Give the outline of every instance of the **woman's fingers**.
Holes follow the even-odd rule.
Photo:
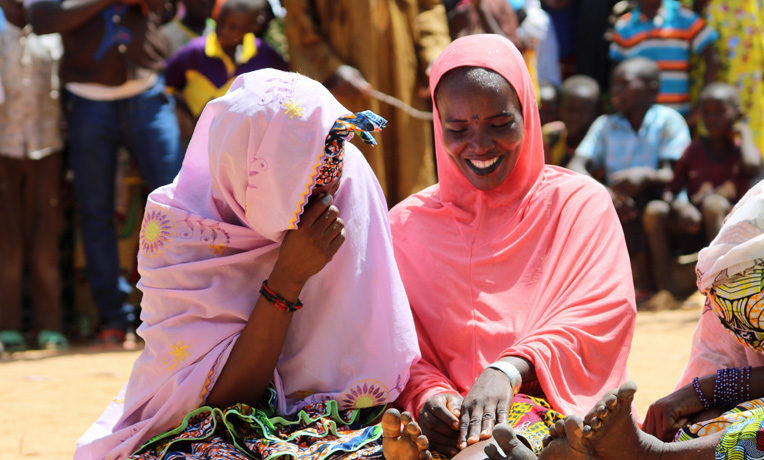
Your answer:
[[[333,224],[337,220],[339,216],[339,210],[335,205],[331,205],[326,207],[319,217],[317,217],[311,226],[313,228],[320,232],[325,232],[327,228]]]
[[[447,405],[452,404],[451,400],[447,398],[438,399],[438,402],[431,407],[428,412],[432,414],[436,418],[444,425],[453,429],[457,429],[459,425],[459,419],[455,416],[453,412]]]
[[[307,205],[300,219],[300,222],[297,228],[305,228],[313,226],[320,216],[330,207],[333,200],[332,196],[327,194],[315,201],[310,201]]]
[[[496,414],[497,418],[496,423],[499,424],[508,424],[508,416],[512,401],[508,400],[509,401],[500,401],[496,409]]]
[[[438,418],[430,412],[425,412],[420,416],[419,420],[422,427],[427,427],[428,434],[434,432],[450,437],[455,445],[456,435],[458,432]]]
[[[344,242],[346,238],[344,227],[330,242],[327,248],[327,255],[331,258],[337,252]]]
[[[462,449],[479,441],[483,417],[483,409],[482,405],[476,405],[471,408],[462,408],[460,423],[460,431],[458,441],[458,447]]]

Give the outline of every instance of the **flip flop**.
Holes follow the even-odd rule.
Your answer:
[[[13,330],[4,330],[0,332],[0,341],[4,347],[5,351],[11,352],[18,351],[22,351],[26,350],[26,343],[23,336],[19,331]]]
[[[69,342],[63,334],[57,331],[49,330],[42,330],[37,337],[37,344],[39,348],[51,350],[65,350],[69,348]]]

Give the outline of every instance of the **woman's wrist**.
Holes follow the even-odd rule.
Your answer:
[[[268,286],[279,295],[290,302],[297,302],[300,294],[304,286],[304,282],[297,281],[287,276],[283,275],[275,268],[268,279]]]

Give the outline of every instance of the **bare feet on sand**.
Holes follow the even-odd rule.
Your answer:
[[[663,443],[656,438],[640,430],[632,416],[631,410],[633,398],[637,388],[633,382],[626,382],[618,389],[607,393],[595,406],[584,419],[583,437],[593,457],[599,460],[616,460],[647,459],[658,458],[661,450]]]
[[[432,456],[428,449],[428,440],[422,433],[420,428],[408,412],[401,413],[395,409],[389,409],[384,413],[381,423],[383,434],[383,453],[386,460],[432,460]]]
[[[563,421],[558,421],[550,429],[550,435],[544,442],[544,448],[538,456],[539,460],[587,460],[591,459],[583,440],[583,427],[581,418],[574,415],[567,418]],[[493,439],[505,454],[501,454],[493,443],[485,446],[485,453],[490,460],[533,460],[537,458],[531,450],[519,439],[508,425],[500,424],[493,429]]]

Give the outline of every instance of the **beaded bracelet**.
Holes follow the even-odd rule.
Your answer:
[[[294,312],[302,308],[303,304],[298,298],[296,302],[291,302],[286,299],[271,289],[268,285],[266,279],[262,284],[260,291],[262,297],[279,309],[285,312]]]
[[[700,387],[699,378],[700,377],[696,377],[692,380],[692,384],[695,390],[700,401],[703,405],[704,409],[707,410],[711,408],[711,405],[705,397]]]

